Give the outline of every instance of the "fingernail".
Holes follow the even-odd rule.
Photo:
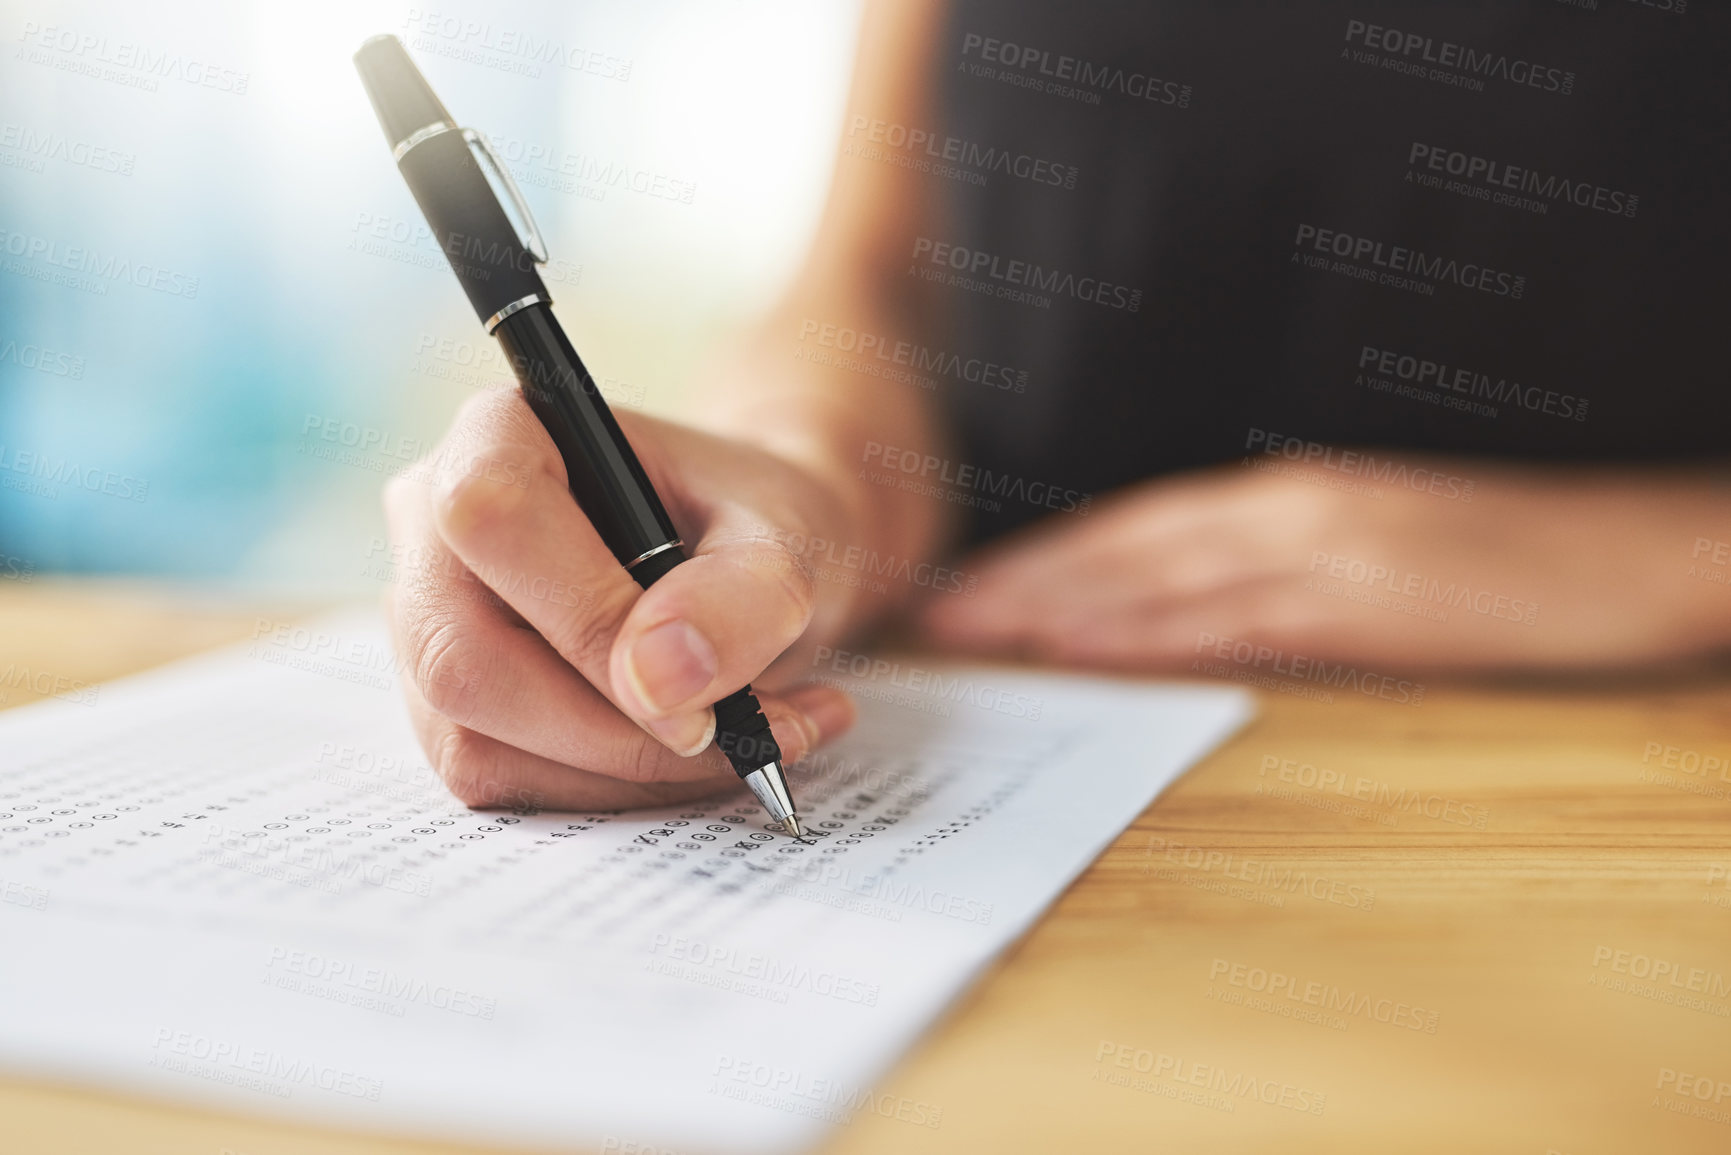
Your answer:
[[[712,740],[716,725],[713,710],[705,709],[669,717],[647,721],[643,723],[656,738],[682,757],[692,757],[703,751]]]
[[[712,681],[718,669],[718,661],[713,646],[691,624],[682,619],[674,619],[651,629],[640,636],[628,651],[626,669],[633,688],[645,708],[658,713],[668,711],[686,702]]]

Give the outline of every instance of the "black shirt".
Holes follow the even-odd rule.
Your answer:
[[[942,148],[927,147],[939,209],[909,252],[910,290],[929,305],[931,345],[991,367],[993,375],[937,377],[967,477],[976,540],[1138,479],[1274,450],[1286,460],[1362,446],[1552,461],[1672,461],[1721,455],[1731,419],[1725,364],[1731,119],[1727,12],[1698,0],[1547,0],[1494,4],[956,1],[936,53]]]

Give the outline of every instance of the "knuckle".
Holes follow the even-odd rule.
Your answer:
[[[444,592],[448,581],[466,576],[467,570],[437,541],[428,542],[411,536],[407,541],[394,543],[394,551],[391,559],[396,579],[391,583],[398,591],[399,616],[405,627],[422,623],[423,618],[445,612],[439,609],[448,600]]]
[[[529,470],[543,470],[563,476],[563,461],[542,423],[515,389],[485,391],[468,399],[463,405],[453,426],[453,435],[447,440],[447,453],[461,444],[473,450],[517,463]]]
[[[616,739],[599,744],[589,752],[579,767],[588,773],[644,786],[678,788],[690,777],[679,772],[683,760],[646,732],[632,726],[629,732],[623,733]],[[707,749],[699,758],[710,757]]]
[[[543,637],[567,662],[581,669],[606,669],[612,646],[629,608],[629,603],[622,606],[607,602],[597,602],[558,616],[541,629]]]
[[[485,389],[466,398],[458,407],[452,429],[492,433],[511,427],[524,405],[514,389]]]
[[[520,454],[485,452],[445,461],[434,495],[435,515],[443,533],[460,535],[481,527],[493,525],[510,516],[520,504],[533,468]]]
[[[492,759],[476,733],[460,725],[449,725],[438,737],[433,757],[441,778],[452,795],[467,807],[485,805],[490,787],[494,782]]]
[[[640,734],[633,737],[629,746],[621,752],[616,764],[620,769],[612,772],[638,783],[668,783],[676,780],[675,769],[681,759],[648,734]]]
[[[485,658],[481,648],[468,642],[464,624],[450,615],[424,612],[410,617],[406,624],[406,656],[415,684],[427,702],[436,712],[459,723],[474,717],[480,687],[485,679]]]
[[[780,600],[787,609],[789,619],[788,638],[797,637],[809,623],[815,611],[816,599],[816,581],[810,566],[784,544],[776,542],[771,552],[755,554],[752,568],[769,579]]]

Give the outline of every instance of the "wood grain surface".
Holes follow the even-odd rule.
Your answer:
[[[915,1048],[825,1149],[835,1155],[887,1152],[1423,1152],[1698,1153],[1731,1151],[1731,677],[1715,675],[1578,682],[1428,683],[1417,706],[1339,695],[1330,703],[1263,689],[1258,720],[1173,786]],[[40,579],[0,584],[0,671],[17,666],[85,682],[118,676],[250,634],[259,618],[279,619],[309,610],[144,586]],[[14,1078],[0,1081],[1,1148],[9,1152],[241,1155],[348,1155],[473,1150],[301,1128]],[[36,695],[12,677],[0,706],[18,706]]]

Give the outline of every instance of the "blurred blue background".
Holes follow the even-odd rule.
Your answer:
[[[458,120],[492,135],[529,200],[555,259],[548,276],[561,318],[613,402],[676,416],[714,349],[766,308],[793,269],[815,225],[839,136],[858,11],[852,0],[670,0],[438,4],[165,2],[33,4],[4,0],[0,15],[0,554],[36,571],[126,572],[321,595],[367,594],[389,575],[377,495],[384,478],[433,446],[463,397],[509,378],[424,229],[349,61],[366,35],[398,33]]]

